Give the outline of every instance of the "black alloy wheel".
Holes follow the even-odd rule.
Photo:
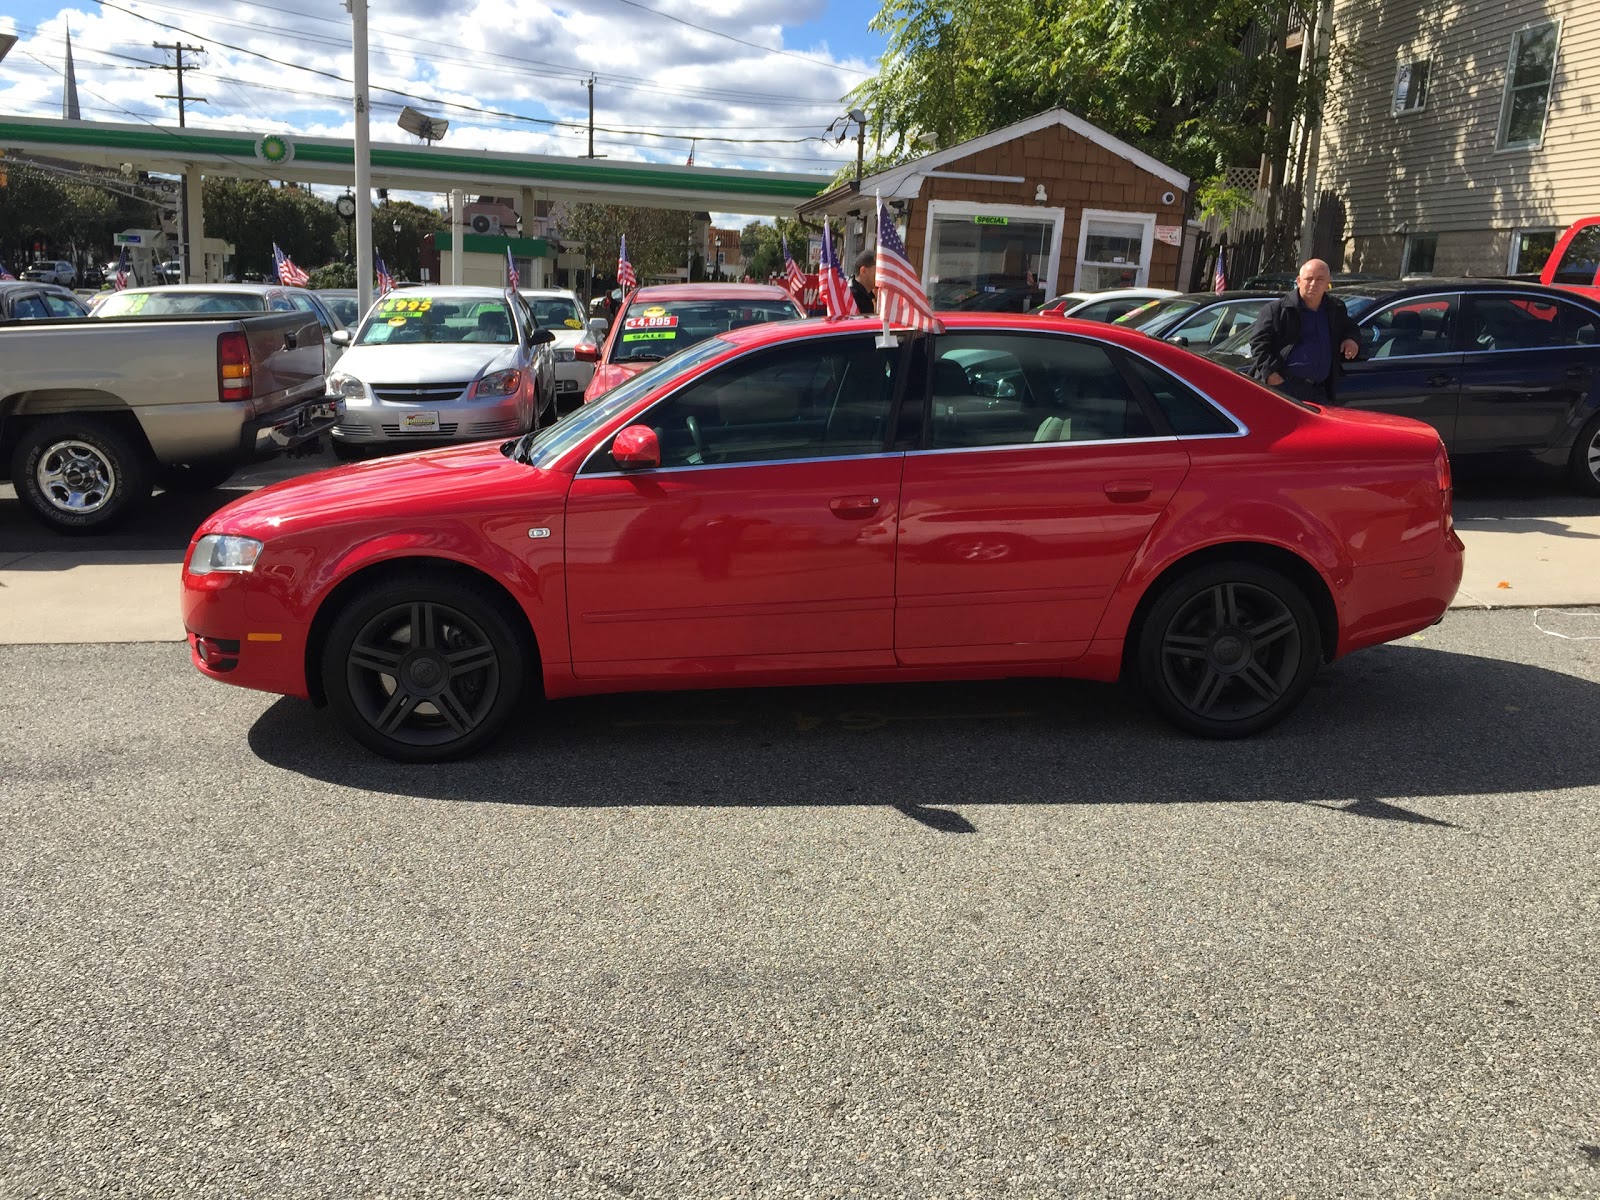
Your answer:
[[[1146,694],[1167,719],[1186,732],[1212,738],[1244,737],[1261,731],[1281,720],[1302,700],[1321,661],[1321,641],[1314,613],[1300,588],[1277,572],[1248,562],[1211,564],[1181,577],[1166,587],[1146,615],[1137,649],[1139,677]]]
[[[383,756],[404,762],[436,762],[468,755],[483,746],[502,730],[521,698],[529,658],[514,615],[487,589],[451,579],[420,575],[382,582],[357,595],[344,608],[330,630],[320,668],[327,701],[356,739]]]

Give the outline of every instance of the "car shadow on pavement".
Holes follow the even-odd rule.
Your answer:
[[[776,689],[598,697],[536,705],[486,753],[458,763],[411,767],[375,757],[346,737],[326,711],[285,698],[261,714],[248,735],[252,751],[269,765],[325,782],[383,793],[452,801],[553,806],[682,806],[891,805],[932,827],[961,831],[967,819],[946,810],[989,804],[1143,804],[1269,801],[1328,805],[1350,815],[1418,824],[1445,824],[1403,807],[1406,797],[1522,793],[1600,784],[1600,740],[1593,737],[1600,685],[1546,668],[1398,644],[1366,651],[1322,671],[1302,707],[1277,728],[1257,738],[1228,742],[1198,740],[1171,729],[1121,687],[1052,681]]]

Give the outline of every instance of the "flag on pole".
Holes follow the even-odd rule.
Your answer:
[[[126,245],[121,251],[117,265],[114,281],[114,288],[119,291],[127,289],[130,279],[130,266],[129,255]]]
[[[1224,261],[1225,250],[1220,244],[1217,253],[1213,277],[1213,289],[1216,294],[1221,294],[1226,290],[1225,259]]]
[[[509,244],[506,248],[507,289],[515,291],[519,288],[520,278],[512,254]]]
[[[694,152],[696,139],[691,139],[691,144],[685,166],[694,166]]]
[[[806,286],[805,276],[791,255],[786,240],[786,235],[781,235],[785,266],[784,271],[784,286],[792,298],[798,303],[802,303]]]
[[[633,266],[627,257],[625,233],[621,239],[617,272],[618,285],[626,292],[637,288],[638,280]]]
[[[380,254],[375,256],[375,270],[378,293],[380,297],[393,290],[395,285],[393,277],[388,270]]]
[[[904,244],[896,229],[890,211],[879,197],[878,202],[878,237],[875,281],[878,294],[878,306],[884,317],[885,330],[890,326],[914,328],[938,334],[943,332],[943,326],[936,317],[918,276],[909,261]]]
[[[16,277],[5,267],[3,263],[0,263],[0,281],[15,281]]]
[[[859,314],[859,310],[842,273],[832,245],[830,224],[824,222],[822,253],[820,261],[819,279],[826,312],[826,319],[832,321]]]
[[[274,243],[273,248],[274,263],[279,284],[287,286],[305,287],[309,281],[308,273],[296,266],[288,256]]]

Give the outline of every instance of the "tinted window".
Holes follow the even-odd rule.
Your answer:
[[[1096,344],[1058,337],[1005,334],[967,334],[938,337],[935,344],[932,389],[931,445],[934,449],[1110,439],[1154,436],[1153,428],[1107,352]]]
[[[324,302],[338,320],[346,327],[353,327],[358,321],[361,316],[357,297],[335,296],[323,294],[322,298]]]
[[[1467,350],[1520,350],[1595,344],[1597,319],[1594,313],[1567,302],[1539,296],[1471,296]]]
[[[784,461],[883,452],[887,435],[898,350],[879,351],[870,335],[797,344],[740,357],[712,371],[640,418],[657,431],[664,467]]]
[[[316,316],[323,329],[325,334],[332,333],[332,327],[326,315],[307,295],[292,292],[289,297],[290,302],[296,309],[311,313]]]
[[[50,315],[41,297],[35,294],[28,294],[16,298],[12,306],[11,317],[21,320],[46,319]]]
[[[59,317],[79,317],[87,315],[87,309],[75,298],[71,298],[51,293],[46,293],[43,299],[52,316]]]
[[[1568,245],[1558,263],[1553,276],[1553,282],[1592,285],[1600,268],[1600,225],[1591,225],[1579,231]]]
[[[1066,314],[1074,319],[1104,322],[1113,322],[1147,302],[1142,298],[1124,298],[1091,302],[1075,310],[1069,310]]]
[[[1263,299],[1218,305],[1180,321],[1163,335],[1169,339],[1183,338],[1192,349],[1219,343],[1241,328],[1248,328],[1267,301]]]
[[[623,313],[622,327],[612,345],[611,361],[622,363],[656,361],[712,336],[748,325],[801,318],[803,314],[791,301],[780,299],[732,300],[635,300]]]
[[[1381,311],[1363,324],[1363,336],[1371,358],[1378,359],[1448,353],[1452,351],[1460,296],[1428,296],[1405,301]]]
[[[1182,436],[1237,433],[1237,427],[1228,417],[1193,390],[1173,376],[1143,360],[1130,357],[1127,361],[1135,377],[1149,392],[1175,434]]]

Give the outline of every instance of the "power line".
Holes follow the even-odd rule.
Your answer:
[[[748,47],[818,65],[866,77],[873,74],[796,53],[757,44],[649,7],[635,0],[618,0],[618,2],[668,20]]]

